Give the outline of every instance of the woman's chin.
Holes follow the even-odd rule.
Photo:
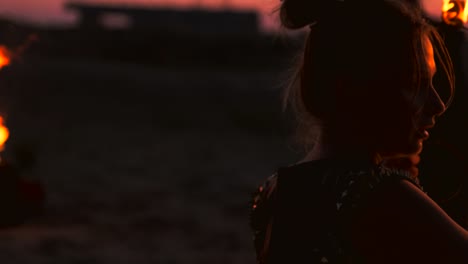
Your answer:
[[[423,139],[419,139],[417,143],[417,149],[415,153],[413,154],[420,154],[422,152],[423,148]]]
[[[422,139],[421,141],[414,145],[413,146],[412,148],[408,150],[404,156],[411,157],[411,156],[418,155],[422,152],[423,148],[423,144]]]
[[[408,150],[407,152],[406,150],[406,156],[409,156],[418,155],[422,152],[423,148],[423,144],[424,140],[422,139],[418,139],[414,141],[409,145]]]

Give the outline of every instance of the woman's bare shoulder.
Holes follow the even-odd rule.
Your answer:
[[[468,263],[468,236],[466,231],[457,224],[429,197],[419,188],[409,181],[402,179],[380,185],[378,190],[373,193],[371,199],[367,200],[350,220],[349,224],[353,245],[363,256],[367,256],[369,263]]]

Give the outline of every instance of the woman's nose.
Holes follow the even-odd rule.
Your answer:
[[[432,87],[429,92],[428,100],[425,107],[425,111],[426,113],[431,115],[438,116],[442,115],[446,110],[446,106],[435,89],[436,88]]]

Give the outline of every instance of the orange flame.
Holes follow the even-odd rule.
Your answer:
[[[0,46],[0,69],[4,67],[5,66],[9,65],[11,61],[11,54],[9,50],[4,46]]]
[[[8,129],[4,124],[4,118],[0,116],[0,151],[3,150],[4,145],[5,143],[8,139],[10,134]]]
[[[443,0],[442,11],[442,18],[445,23],[449,25],[458,26],[462,26],[467,22],[468,18],[468,9],[465,9],[466,1],[464,0]]]

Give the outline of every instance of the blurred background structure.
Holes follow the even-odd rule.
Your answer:
[[[43,182],[47,199],[42,214],[27,219],[17,226],[0,230],[0,260],[4,263],[195,263],[205,264],[256,263],[248,222],[250,196],[256,187],[277,168],[295,162],[300,155],[289,140],[291,127],[287,115],[281,112],[281,89],[288,83],[298,50],[302,45],[303,32],[285,35],[275,24],[275,15],[267,16],[279,3],[266,1],[251,9],[248,4],[254,1],[224,1],[217,7],[197,4],[192,8],[162,5],[147,7],[115,1],[60,2],[59,9],[75,13],[75,23],[43,23],[48,19],[58,21],[52,12],[39,12],[40,23],[21,15],[21,10],[30,15],[35,2],[47,7],[48,1],[8,0],[14,13],[4,10],[0,25],[0,43],[8,52],[10,64],[0,69],[0,113],[11,133],[2,156],[22,168],[21,177]],[[31,152],[35,158],[34,166],[24,165]]]
[[[151,8],[125,5],[94,4],[73,2],[68,2],[65,7],[79,12],[79,27],[86,29],[93,29],[99,27],[105,27],[106,15],[108,20],[114,18],[114,25],[118,27],[117,20],[121,20],[121,27],[127,27],[127,30],[150,31],[157,33],[161,33],[170,32],[174,34],[183,34],[214,35],[219,36],[228,35],[252,35],[259,34],[258,15],[256,11],[242,11],[221,10],[216,11],[201,9],[182,10],[174,9]]]

